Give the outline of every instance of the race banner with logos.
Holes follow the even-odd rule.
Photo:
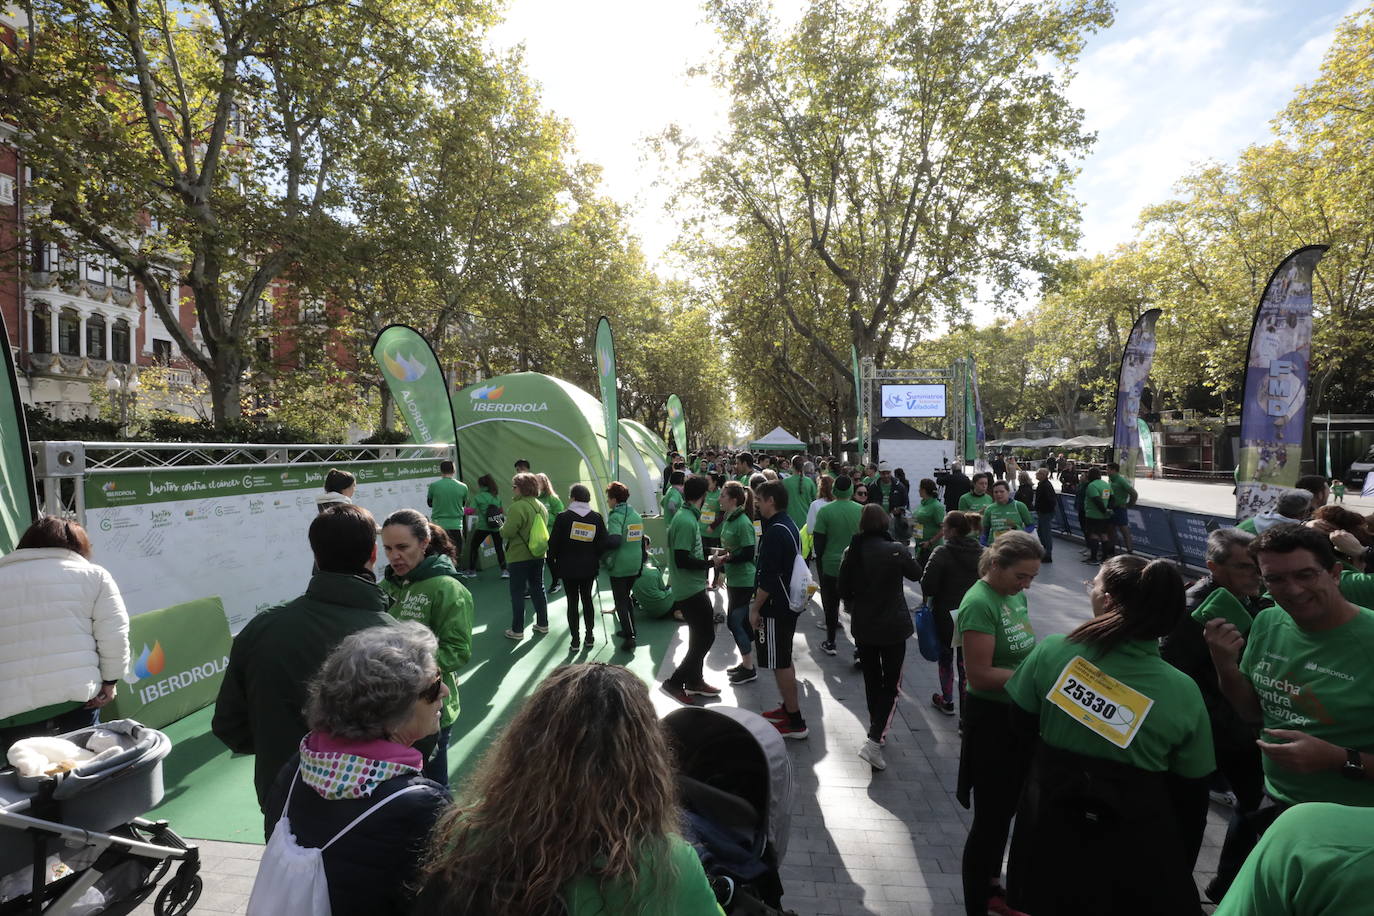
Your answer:
[[[228,660],[232,640],[223,605],[218,598],[205,598],[131,617],[129,636],[131,655],[129,670],[118,687],[112,709],[102,714],[105,719],[132,718],[149,727],[161,728],[215,702]]]
[[[38,514],[34,477],[25,419],[17,385],[17,379],[12,351],[6,343],[4,350],[3,377],[0,381],[0,427],[0,555],[9,553]],[[7,342],[9,338],[3,319],[0,314],[0,338]]]
[[[667,406],[671,432],[675,440],[675,449],[681,453],[685,458],[689,450],[687,444],[685,415],[681,401],[676,394],[671,394],[668,399]]]
[[[1300,470],[1306,430],[1313,302],[1312,281],[1314,270],[1328,247],[1319,245],[1300,248],[1285,258],[1272,274],[1256,311],[1248,352],[1241,420],[1236,519],[1247,519],[1272,508],[1285,491],[1295,486]]]
[[[90,472],[85,479],[86,526],[96,554],[118,583],[131,616],[215,595],[222,599],[231,630],[235,633],[257,613],[304,593],[314,563],[306,533],[318,510],[316,502],[330,464]],[[369,509],[378,520],[400,508],[424,510],[428,483],[438,475],[432,458],[400,461],[357,462],[346,465],[358,480],[353,502]],[[379,556],[378,569],[386,562]]]
[[[393,324],[383,329],[374,340],[372,352],[391,393],[412,434],[412,441],[422,444],[456,444],[455,423],[445,375],[431,346],[419,332],[407,325]]]
[[[602,316],[599,321],[594,346],[606,432],[608,463],[612,480],[620,480],[619,465],[619,423],[616,368],[612,328],[608,318]]]
[[[965,410],[964,457],[965,463],[975,464],[981,459],[986,439],[981,402],[977,384],[976,366],[974,358],[970,355],[967,362],[967,374],[965,388]]]
[[[1156,308],[1145,311],[1135,322],[1129,335],[1120,366],[1113,438],[1113,452],[1124,477],[1133,481],[1141,451],[1141,433],[1138,424],[1140,404],[1146,381],[1150,372],[1157,345],[1155,326],[1161,310]]]

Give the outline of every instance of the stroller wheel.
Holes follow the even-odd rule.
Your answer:
[[[165,886],[159,894],[155,906],[155,913],[159,916],[183,916],[191,911],[201,895],[203,888],[203,881],[199,875],[193,875],[187,880],[175,878]]]

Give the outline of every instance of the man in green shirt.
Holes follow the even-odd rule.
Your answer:
[[[998,481],[993,485],[992,492],[994,503],[983,510],[983,530],[989,543],[1001,534],[1013,530],[1028,530],[1033,527],[1030,512],[1027,506],[1018,500],[1011,499],[1010,485],[1005,481]]]
[[[742,452],[736,457],[735,470],[735,479],[746,486],[749,486],[751,478],[756,471],[753,454],[747,452]]]
[[[1262,579],[1278,606],[1257,616],[1244,638],[1233,624],[1216,618],[1203,629],[1223,693],[1242,718],[1265,726],[1259,746],[1264,755],[1266,801],[1260,811],[1314,800],[1374,808],[1374,665],[1374,612],[1345,600],[1340,591],[1341,565],[1326,534],[1299,524],[1272,527],[1257,538],[1251,549],[1259,564]]]
[[[803,473],[804,463],[802,456],[793,456],[791,463],[792,473],[782,481],[788,493],[788,507],[786,511],[799,530],[805,526],[810,506],[817,497],[818,489],[815,481]]]
[[[959,511],[982,513],[989,506],[995,501],[989,491],[990,475],[984,472],[975,474],[971,480],[973,490],[960,496],[958,504]]]
[[[1115,550],[1111,535],[1112,513],[1112,492],[1110,482],[1102,478],[1100,469],[1090,467],[1085,472],[1082,493],[1085,539],[1090,552],[1088,562],[1094,565],[1115,554]]]
[[[850,477],[840,476],[835,481],[833,488],[834,499],[819,509],[816,519],[816,529],[813,533],[814,550],[821,573],[820,590],[824,618],[823,625],[828,635],[822,645],[822,650],[831,655],[838,654],[835,642],[839,624],[840,595],[838,578],[844,552],[859,529],[862,507],[853,501],[853,486]]]
[[[1130,480],[1123,475],[1118,462],[1107,463],[1107,479],[1112,495],[1112,528],[1127,553],[1133,552],[1133,542],[1129,527],[1127,508],[1136,504],[1138,494]]]
[[[427,503],[432,509],[431,521],[445,530],[454,544],[456,557],[463,557],[464,521],[468,504],[469,489],[466,484],[455,479],[456,469],[454,462],[446,459],[440,462],[441,478],[428,486]],[[475,571],[459,569],[458,575],[466,577],[476,576]]]
[[[683,490],[686,478],[684,472],[680,470],[673,470],[670,475],[668,488],[660,499],[661,513],[665,522],[665,527],[670,527],[674,518],[684,504]]]
[[[662,691],[680,703],[692,705],[691,695],[713,697],[720,695],[720,689],[706,684],[703,679],[703,663],[715,639],[713,609],[707,594],[707,572],[711,564],[705,557],[700,532],[700,514],[707,487],[705,478],[693,475],[682,486],[683,507],[675,515],[667,530],[667,547],[673,600],[689,629],[688,648],[683,660],[662,684]]]

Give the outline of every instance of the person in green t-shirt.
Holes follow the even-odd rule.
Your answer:
[[[1259,745],[1264,756],[1265,792],[1280,808],[1312,800],[1374,808],[1374,665],[1374,611],[1353,604],[1340,594],[1341,565],[1326,533],[1307,526],[1281,524],[1264,531],[1252,545],[1262,579],[1278,606],[1257,616],[1245,637],[1234,625],[1216,618],[1203,629],[1223,693],[1242,718],[1265,726]]]
[[[728,481],[721,490],[720,503],[723,519],[720,529],[720,548],[714,559],[716,571],[724,570],[727,593],[727,626],[741,654],[741,663],[726,671],[732,685],[747,683],[757,678],[753,655],[753,647],[756,635],[748,620],[749,605],[752,598],[756,572],[755,556],[757,537],[752,514],[752,491],[736,481]]]
[[[793,457],[791,463],[792,473],[782,481],[789,494],[787,513],[799,530],[805,526],[809,509],[812,503],[817,497],[818,490],[816,481],[804,473],[804,461],[801,455]]]
[[[606,521],[607,535],[601,561],[609,573],[617,619],[620,629],[616,635],[623,639],[622,651],[635,652],[637,632],[634,611],[633,588],[643,569],[645,557],[644,528],[642,516],[629,504],[629,489],[624,483],[617,481],[609,484],[605,491],[609,510]]]
[[[962,637],[968,689],[962,713],[963,736],[956,798],[974,813],[962,861],[963,888],[966,907],[969,913],[1004,912],[995,907],[1006,906],[1006,892],[1000,884],[1003,857],[1024,774],[1021,762],[1026,752],[1012,725],[1012,703],[1004,688],[1021,662],[1036,644],[1024,593],[1039,572],[1043,551],[1034,535],[1014,530],[993,541],[978,560],[979,580],[964,594],[955,623]]]
[[[701,509],[707,488],[707,481],[698,475],[688,478],[682,488],[683,506],[675,515],[667,531],[667,545],[672,593],[676,606],[688,628],[688,649],[681,662],[662,684],[663,691],[680,702],[691,706],[691,695],[713,697],[720,695],[720,689],[706,683],[703,678],[703,663],[715,639],[714,614],[707,592],[707,572],[711,565],[704,555],[700,530]]]
[[[972,490],[960,496],[958,504],[959,511],[982,513],[984,509],[993,504],[994,500],[989,491],[991,476],[986,473],[976,473],[971,480]]]
[[[1080,488],[1080,495],[1085,538],[1089,553],[1088,563],[1097,564],[1100,558],[1105,559],[1113,555],[1115,551],[1112,535],[1112,494],[1110,482],[1104,479],[1099,468],[1089,467],[1084,472]]]
[[[674,518],[683,505],[683,487],[687,478],[686,474],[680,470],[673,470],[669,478],[669,487],[660,499],[660,506],[666,529],[670,527]]]
[[[1161,659],[1158,640],[1171,632],[1186,610],[1184,582],[1172,562],[1123,555],[1106,560],[1088,589],[1094,617],[1066,636],[1052,635],[1036,645],[1008,680],[1004,691],[1018,709],[1036,717],[1041,744],[1026,783],[1008,868],[1011,907],[1031,913],[1185,914],[1197,910],[1197,892],[1192,877],[1206,816],[1208,778],[1215,768],[1211,729],[1201,693],[1193,679]],[[1082,870],[1081,863],[1105,848],[1138,866],[1149,881],[1125,881],[1108,870]]]
[[[923,478],[918,485],[919,503],[913,515],[914,523],[919,526],[918,564],[923,570],[931,554],[941,541],[941,529],[946,512],[945,505],[938,495],[938,486],[933,479]]]
[[[703,546],[704,555],[709,559],[715,549],[720,546],[719,526],[721,518],[719,503],[721,492],[719,488],[724,478],[709,473],[701,475],[707,482],[708,489],[704,499],[699,523]],[[707,573],[711,588],[718,588],[723,584],[714,568]]]
[[[1131,481],[1121,473],[1120,465],[1115,462],[1107,463],[1107,479],[1112,495],[1112,532],[1128,553],[1133,552],[1133,542],[1129,526],[1128,507],[1136,505],[1138,494]]]
[[[1329,803],[1303,803],[1287,810],[1272,824],[1247,859],[1235,881],[1215,912],[1215,916],[1308,916],[1312,914],[1353,914],[1368,910],[1374,897],[1374,809],[1345,806]]]
[[[859,529],[862,507],[852,499],[853,485],[850,477],[842,476],[835,480],[832,492],[834,500],[818,509],[813,536],[814,549],[821,575],[820,584],[821,600],[827,637],[822,644],[822,650],[831,655],[838,654],[835,642],[840,625],[839,621],[840,599],[838,578],[844,552]]]
[[[696,851],[676,832],[681,809],[675,780],[664,777],[676,769],[666,730],[658,719],[643,680],[625,667],[603,663],[560,666],[539,683],[466,781],[470,790],[441,817],[427,845],[433,855],[419,876],[419,893],[411,912],[417,916],[441,916],[458,913],[566,913],[570,916],[634,913],[638,916],[722,916]],[[554,765],[537,780],[529,780],[531,754]],[[603,782],[616,787],[617,801],[609,801],[586,787]]]
[[[982,528],[988,542],[995,540],[999,535],[1015,530],[1029,531],[1034,527],[1029,509],[1023,502],[1011,499],[1011,490],[1007,481],[997,481],[992,487],[993,504],[986,507],[982,513]]]
[[[454,546],[454,556],[460,559],[463,555],[465,514],[468,508],[469,489],[466,484],[455,479],[456,469],[453,461],[445,459],[439,463],[441,478],[429,484],[427,495],[427,505],[432,509],[431,520],[445,530]],[[458,574],[465,577],[475,575],[475,571],[459,569]]]
[[[1335,503],[1339,504],[1343,503],[1344,497],[1346,490],[1346,486],[1342,479],[1334,479],[1331,484],[1331,493]]]
[[[476,491],[471,496],[474,519],[474,533],[469,545],[467,561],[467,570],[470,575],[477,575],[480,548],[487,539],[491,539],[503,577],[509,577],[500,527],[504,522],[503,509],[497,485],[492,475],[488,474],[478,478]]]

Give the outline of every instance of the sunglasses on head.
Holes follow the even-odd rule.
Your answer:
[[[419,693],[419,698],[428,703],[434,703],[438,700],[442,691],[443,681],[443,676],[440,672],[431,684]]]

